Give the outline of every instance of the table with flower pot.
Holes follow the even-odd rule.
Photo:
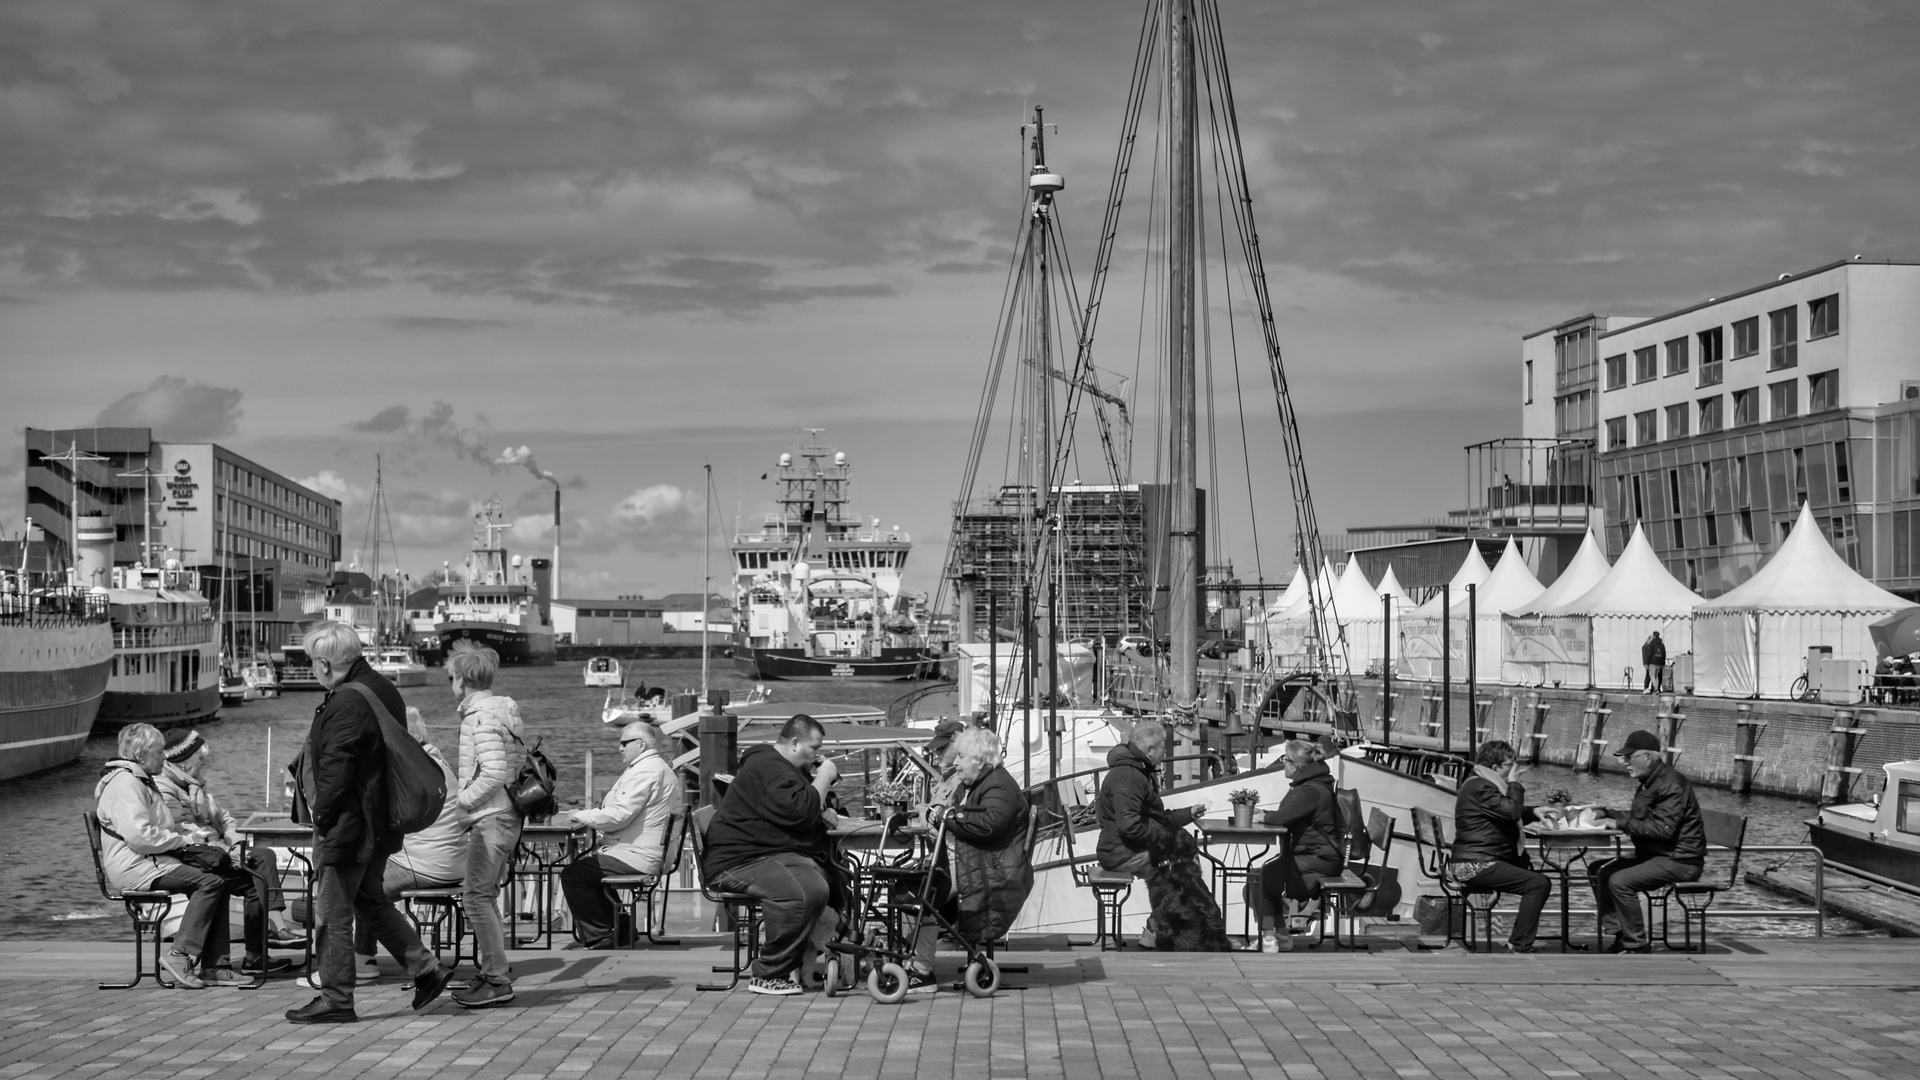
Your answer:
[[[1284,854],[1287,849],[1288,830],[1281,826],[1264,824],[1257,820],[1243,824],[1231,818],[1200,818],[1193,822],[1199,833],[1202,855],[1211,866],[1211,886],[1221,903],[1223,913],[1227,908],[1232,889],[1237,884],[1244,886],[1250,880],[1253,868],[1268,859],[1276,847]],[[1243,905],[1243,934],[1250,932],[1252,906]]]

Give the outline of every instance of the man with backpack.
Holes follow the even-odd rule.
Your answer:
[[[514,700],[490,691],[500,660],[493,649],[457,642],[447,659],[446,668],[461,719],[457,803],[470,825],[467,874],[463,891],[463,909],[474,931],[478,974],[451,997],[465,1009],[505,1006],[515,998],[508,969],[506,931],[498,903],[499,891],[526,820],[512,792],[528,759],[518,707]]]
[[[404,716],[405,702],[390,682],[365,663],[355,630],[338,622],[320,622],[302,638],[316,679],[327,692],[316,711],[302,756],[300,783],[314,827],[313,859],[317,891],[320,994],[306,1006],[285,1013],[294,1024],[354,1022],[354,927],[356,919],[403,964],[414,980],[413,1009],[423,1009],[443,992],[451,975],[424,946],[415,928],[383,894],[386,860],[401,848],[404,830],[394,822],[388,787],[389,753],[380,715]]]

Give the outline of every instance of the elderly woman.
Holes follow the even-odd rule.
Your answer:
[[[467,986],[451,995],[464,1008],[498,1007],[513,1001],[504,924],[498,905],[499,888],[525,822],[506,791],[527,761],[518,704],[490,690],[500,662],[495,650],[458,642],[445,664],[461,718],[457,804],[470,829],[462,908],[474,930],[479,972]]]
[[[960,937],[973,942],[994,941],[1004,936],[1032,889],[1033,875],[1023,842],[1030,811],[1017,783],[1004,767],[998,734],[988,729],[968,726],[954,735],[948,755],[953,767],[954,792],[951,803],[930,805],[926,814],[930,824],[944,825],[952,842],[950,854],[943,850],[953,886],[942,902],[941,915],[954,925]],[[936,926],[922,926],[909,969],[909,992],[929,992],[934,988],[933,963],[938,937]]]
[[[1323,878],[1341,874],[1344,860],[1336,813],[1334,781],[1321,744],[1296,738],[1283,743],[1281,766],[1291,785],[1278,808],[1264,816],[1267,824],[1287,828],[1287,843],[1280,854],[1261,867],[1261,948],[1263,952],[1290,951],[1291,939],[1278,922],[1279,916],[1288,912],[1288,901],[1301,904],[1315,895]]]
[[[230,967],[230,938],[227,902],[230,884],[222,874],[187,865],[171,853],[194,845],[194,839],[176,825],[154,778],[165,769],[162,734],[149,724],[133,724],[119,731],[117,757],[107,762],[95,791],[96,811],[102,830],[101,862],[110,886],[121,891],[160,891],[187,895],[187,907],[171,948],[159,960],[181,988],[197,989],[210,985],[234,986],[241,981]]]
[[[1456,798],[1455,838],[1446,872],[1459,889],[1494,891],[1518,896],[1521,904],[1506,946],[1511,953],[1533,953],[1537,926],[1551,889],[1549,878],[1531,869],[1523,844],[1522,826],[1537,815],[1525,802],[1525,791],[1518,778],[1523,773],[1511,744],[1501,739],[1481,743],[1472,775],[1459,785]]]

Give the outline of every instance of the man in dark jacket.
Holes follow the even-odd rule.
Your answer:
[[[301,780],[314,826],[313,860],[316,874],[320,995],[305,1007],[287,1011],[287,1019],[296,1023],[354,1022],[354,919],[359,918],[414,977],[413,1009],[422,1009],[439,996],[452,976],[424,946],[417,932],[384,894],[385,863],[402,845],[403,835],[391,828],[387,794],[385,743],[373,699],[395,720],[405,715],[405,702],[391,683],[365,663],[355,630],[338,622],[321,622],[302,639],[317,680],[328,691],[315,713],[303,755]],[[371,699],[349,684],[358,684],[371,692]]]
[[[815,926],[827,911],[831,890],[823,865],[828,857],[828,830],[833,819],[826,803],[839,771],[833,762],[819,759],[825,731],[812,717],[799,713],[786,722],[773,745],[752,746],[741,755],[736,775],[707,829],[704,870],[715,888],[751,895],[761,902],[766,940],[753,964],[750,992],[774,995],[799,994],[802,988],[793,976],[806,954]],[[807,770],[818,761],[818,770],[809,778]]]
[[[1635,855],[1599,863],[1589,870],[1603,931],[1617,934],[1608,952],[1650,953],[1650,944],[1638,896],[1671,884],[1698,880],[1703,872],[1707,845],[1703,818],[1690,782],[1663,759],[1658,738],[1644,729],[1632,732],[1614,756],[1626,759],[1629,772],[1639,783],[1630,810],[1603,809],[1634,842]]]
[[[1203,802],[1169,812],[1159,794],[1158,769],[1164,758],[1167,739],[1165,725],[1152,719],[1134,724],[1127,742],[1108,752],[1109,768],[1094,804],[1101,830],[1096,854],[1103,869],[1129,872],[1146,879],[1152,912],[1147,933],[1156,949],[1191,951],[1221,951],[1230,947],[1224,932],[1224,918],[1197,861],[1198,845],[1183,829],[1207,811]]]
[[[1644,674],[1643,693],[1663,693],[1666,688],[1666,647],[1657,629],[1643,644],[1642,655]]]
[[[1480,745],[1473,773],[1460,784],[1456,795],[1455,837],[1446,871],[1455,886],[1470,891],[1490,891],[1518,896],[1521,905],[1508,939],[1509,952],[1533,953],[1539,919],[1552,890],[1548,877],[1532,869],[1523,847],[1522,827],[1537,815],[1527,804],[1517,754],[1505,740],[1490,740]]]

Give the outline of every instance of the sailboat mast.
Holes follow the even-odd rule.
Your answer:
[[[1195,387],[1196,289],[1196,169],[1197,81],[1195,74],[1194,14],[1192,0],[1174,0],[1169,4],[1168,81],[1170,98],[1168,243],[1169,253],[1169,456],[1171,492],[1167,549],[1170,692],[1176,705],[1190,705],[1197,697],[1196,657],[1198,641],[1196,585],[1198,581],[1197,448]]]
[[[1046,250],[1048,199],[1036,195],[1028,229],[1028,249],[1032,267],[1037,418],[1035,447],[1029,458],[1037,468],[1035,491],[1037,512],[1033,527],[1032,561],[1027,576],[1035,583],[1026,594],[1022,643],[1023,653],[1028,653],[1042,641],[1051,642],[1052,628],[1050,617],[1044,627],[1036,627],[1032,596],[1047,596],[1044,585],[1049,576],[1051,557],[1049,519],[1055,511],[1053,464],[1053,377],[1049,327],[1049,288]],[[1035,107],[1033,146],[1035,172],[1045,170],[1043,109]],[[1036,665],[1029,655],[1025,670],[1027,676],[1026,697],[1031,702],[1035,697]]]

